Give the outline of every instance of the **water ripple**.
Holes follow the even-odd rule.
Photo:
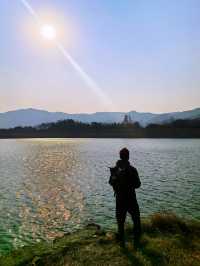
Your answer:
[[[12,248],[43,240],[52,241],[55,237],[62,236],[65,232],[72,231],[91,221],[106,227],[112,227],[115,223],[114,198],[112,188],[108,185],[109,171],[108,166],[113,166],[117,158],[119,149],[127,145],[131,152],[131,161],[135,164],[139,171],[142,183],[142,188],[137,193],[142,215],[147,215],[159,210],[170,210],[189,218],[200,219],[200,211],[199,207],[200,197],[200,141],[195,139],[187,140],[163,139],[131,139],[52,139],[32,139],[27,140],[0,140],[0,201],[0,234],[1,238],[0,253]]]

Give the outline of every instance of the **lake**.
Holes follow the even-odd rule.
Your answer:
[[[200,219],[200,140],[196,139],[25,139],[0,140],[0,250],[1,254],[13,248],[45,240],[51,241],[55,238],[84,226],[84,225],[92,222],[97,223],[106,228],[115,228],[114,198],[112,188],[108,185],[109,173],[109,166],[113,166],[118,158],[118,151],[124,147],[128,147],[130,151],[130,160],[139,171],[142,187],[136,191],[142,216],[146,216],[158,211],[172,211],[186,218]]]

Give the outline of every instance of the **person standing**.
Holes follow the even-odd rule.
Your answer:
[[[115,195],[116,201],[116,217],[118,228],[118,232],[117,236],[120,243],[124,245],[125,241],[124,236],[124,225],[127,213],[128,212],[131,216],[132,220],[134,224],[134,240],[135,244],[138,244],[141,234],[141,230],[140,213],[139,206],[137,201],[135,189],[139,188],[141,185],[140,179],[136,168],[131,165],[129,161],[129,151],[126,147],[119,151],[120,159],[116,163],[116,167],[110,168],[111,174],[109,181],[109,184],[113,187]]]

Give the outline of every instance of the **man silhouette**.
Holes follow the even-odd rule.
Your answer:
[[[118,234],[117,236],[119,241],[124,245],[124,225],[127,213],[128,212],[130,214],[134,224],[134,241],[136,245],[139,240],[141,233],[140,213],[139,208],[136,197],[135,189],[140,188],[141,184],[138,173],[136,168],[131,165],[129,161],[129,151],[126,147],[119,151],[120,160],[118,160],[114,168],[110,168],[111,174],[109,184],[112,185],[115,193],[116,201],[116,218],[118,226]]]

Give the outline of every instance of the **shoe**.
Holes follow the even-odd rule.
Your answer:
[[[121,247],[125,247],[125,241],[124,236],[123,236],[118,233],[116,233],[115,236],[116,240],[119,244]]]
[[[135,236],[134,239],[134,245],[136,249],[140,247],[140,238],[142,237],[138,236]]]

